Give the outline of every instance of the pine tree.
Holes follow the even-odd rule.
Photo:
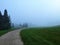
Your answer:
[[[4,29],[3,28],[3,20],[1,19],[3,19],[1,11],[0,12],[0,30]]]
[[[9,18],[6,8],[4,11],[4,29],[8,29],[11,28],[10,17]]]

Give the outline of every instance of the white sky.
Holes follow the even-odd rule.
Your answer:
[[[12,22],[19,24],[20,23],[25,23],[25,22],[33,24],[39,26],[47,26],[56,25],[60,25],[60,0],[1,0],[0,3],[0,9],[3,13],[4,9],[7,9],[9,14],[11,17]]]

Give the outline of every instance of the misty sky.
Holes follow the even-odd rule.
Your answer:
[[[47,26],[60,25],[60,0],[0,0],[0,12],[1,10],[3,14],[4,9],[7,9],[8,11],[8,13],[11,17],[11,21],[16,24],[24,23],[28,22],[27,23],[39,26]]]

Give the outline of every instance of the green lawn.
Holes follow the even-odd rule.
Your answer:
[[[26,29],[22,30],[20,35],[21,35],[22,40],[24,43],[24,45],[60,45],[60,27],[51,27],[49,28],[34,28]]]

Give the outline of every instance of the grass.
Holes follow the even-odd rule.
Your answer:
[[[58,26],[59,27],[55,27],[43,28],[31,28],[22,30],[20,35],[21,35],[22,40],[24,43],[24,45],[60,45],[60,27]]]
[[[15,28],[10,28],[12,29],[4,30],[0,30],[0,36],[1,36],[7,33],[7,32],[15,30]]]
[[[2,36],[4,34],[8,32],[8,30],[1,30],[0,32],[0,36]]]

